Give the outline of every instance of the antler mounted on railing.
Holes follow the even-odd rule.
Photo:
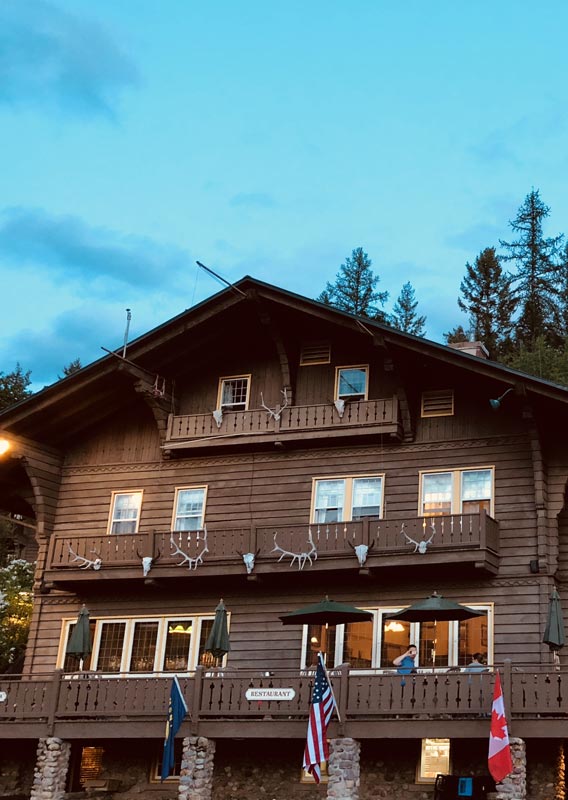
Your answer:
[[[436,531],[434,522],[431,523],[432,534],[428,539],[424,539],[420,541],[415,540],[406,534],[404,530],[405,525],[406,524],[402,522],[401,533],[406,539],[408,543],[415,545],[414,553],[426,554],[428,546],[432,541],[435,535]],[[425,529],[426,525],[425,519],[423,528]]]
[[[175,542],[173,532],[170,536],[170,541],[171,545],[174,549],[172,555],[182,555],[182,560],[176,565],[181,566],[187,563],[189,570],[196,570],[198,565],[203,563],[204,554],[209,552],[207,544],[208,538],[206,525],[203,530],[203,547],[200,553],[195,557],[191,557],[189,554],[184,552]],[[199,531],[197,537],[199,542]]]
[[[100,570],[103,564],[102,560],[99,553],[98,554],[95,550],[91,551],[98,557],[92,560],[79,555],[73,551],[70,544],[68,544],[68,548],[70,553],[73,557],[72,561],[76,561],[79,562],[79,569],[87,569],[91,568],[96,571]]]
[[[137,548],[136,553],[138,557],[142,562],[143,576],[147,577],[153,565],[157,563],[162,553],[158,550],[158,554],[155,558],[152,556],[142,556]]]
[[[290,563],[291,567],[297,559],[298,563],[298,569],[302,570],[307,561],[312,565],[313,561],[317,559],[317,550],[313,541],[311,529],[308,530],[308,542],[311,546],[310,550],[299,553],[294,553],[290,551],[286,551],[278,545],[276,541],[277,533],[275,530],[274,535],[274,547],[272,552],[280,552],[281,554],[278,563],[286,556],[290,556],[292,559]]]
[[[254,569],[256,557],[257,557],[260,551],[260,547],[255,553],[251,552],[243,553],[240,551],[236,551],[242,558],[248,575],[251,575]]]
[[[284,406],[277,405],[273,410],[264,404],[263,395],[261,391],[261,406],[269,413],[269,417],[275,418],[273,419],[278,422],[280,420],[282,412],[288,405],[287,391],[285,389],[280,391],[284,399]]]
[[[368,554],[374,545],[375,541],[374,538],[370,545],[363,544],[355,545],[348,541],[347,543],[354,551],[360,566],[363,567],[367,559]]]

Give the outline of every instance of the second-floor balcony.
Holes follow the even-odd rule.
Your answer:
[[[367,435],[375,433],[391,435],[396,438],[401,438],[401,423],[399,417],[398,398],[394,396],[390,398],[351,402],[347,402],[341,411],[333,403],[291,406],[270,411],[264,408],[241,411],[225,411],[215,416],[211,413],[205,414],[169,415],[165,446],[166,450],[187,449],[206,446],[225,445],[233,443],[248,444],[279,440],[283,442],[295,440]]]
[[[44,579],[47,585],[102,579],[142,579],[142,558],[152,558],[152,576],[161,579],[185,576],[247,575],[251,577],[296,571],[363,570],[378,571],[385,568],[455,565],[468,566],[495,574],[499,568],[499,526],[484,510],[478,514],[463,514],[426,518],[406,517],[382,519],[366,518],[356,521],[325,524],[278,524],[267,526],[231,527],[212,527],[197,531],[167,531],[153,530],[132,534],[116,534],[84,532],[57,533],[51,537]],[[243,554],[254,554],[254,564],[247,569]]]

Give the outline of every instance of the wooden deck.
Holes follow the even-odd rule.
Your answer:
[[[147,677],[104,677],[92,673],[64,674],[59,671],[52,675],[30,679],[25,676],[0,679],[0,738],[37,738],[48,734],[73,738],[96,735],[158,737],[163,735],[171,676]],[[426,672],[403,677],[395,673],[354,672],[346,665],[330,673],[342,720],[342,731],[370,738],[387,735],[387,730],[411,738],[422,735],[419,731],[445,730],[444,736],[488,735],[495,673]],[[191,677],[180,677],[180,683],[188,706],[187,729],[214,737],[248,736],[252,738],[304,735],[314,677],[313,672],[283,671],[261,674],[245,670],[207,671],[200,667]],[[518,735],[555,736],[568,723],[568,670],[553,671],[541,666],[512,667],[508,661],[500,669],[510,728]],[[293,689],[294,699],[267,701],[246,698],[246,691],[260,688]]]
[[[479,514],[442,516],[430,518],[364,519],[359,521],[326,525],[281,525],[257,527],[212,529],[189,532],[149,531],[136,534],[111,535],[99,533],[56,534],[50,541],[45,577],[47,584],[107,578],[141,579],[142,574],[141,556],[153,556],[152,576],[164,578],[190,574],[210,575],[247,574],[242,553],[257,553],[253,575],[302,569],[317,571],[360,568],[354,549],[359,543],[370,547],[364,569],[377,570],[384,568],[468,563],[491,573],[497,573],[499,558],[499,525],[483,511]],[[432,538],[424,554],[418,551],[417,544]],[[95,569],[95,559],[100,559],[100,569]]]
[[[186,449],[200,447],[206,442],[208,447],[234,443],[247,444],[273,440],[290,441],[296,439],[332,437],[375,433],[386,434],[401,438],[401,425],[398,414],[398,399],[395,397],[347,403],[341,417],[333,403],[301,406],[290,406],[283,409],[280,414],[271,414],[264,408],[232,412],[224,412],[219,425],[211,414],[169,415],[165,445],[166,450]]]

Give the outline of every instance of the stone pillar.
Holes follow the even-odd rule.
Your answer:
[[[360,774],[360,742],[351,738],[338,738],[329,741],[328,782],[327,796],[328,800],[358,800],[359,796]]]
[[[211,800],[212,793],[215,741],[202,737],[192,737],[184,738],[183,743],[179,790],[178,796],[180,800]]]
[[[502,781],[496,785],[496,791],[487,797],[493,800],[526,800],[527,794],[526,765],[526,746],[524,740],[517,738],[510,738],[510,742],[513,765],[513,772]]]
[[[30,795],[30,800],[62,800],[66,790],[66,782],[71,750],[71,744],[55,737],[39,739],[33,783]]]

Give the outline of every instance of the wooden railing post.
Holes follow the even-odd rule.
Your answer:
[[[50,698],[48,708],[47,733],[48,736],[52,736],[55,728],[55,720],[56,720],[63,677],[63,669],[56,669],[53,675]]]
[[[503,676],[502,687],[505,709],[505,713],[509,735],[512,735],[512,719],[513,715],[512,702],[512,663],[511,659],[505,659],[503,666]]]
[[[341,725],[345,725],[347,714],[349,685],[350,663],[346,663],[340,666],[340,687],[338,705],[338,709],[341,720]]]
[[[480,509],[480,512],[478,520],[479,530],[479,545],[481,550],[485,550],[487,547],[487,513],[485,509]]]
[[[195,670],[191,714],[191,719],[192,727],[196,728],[199,721],[199,716],[202,697],[203,677],[204,670],[203,666],[197,666]]]

